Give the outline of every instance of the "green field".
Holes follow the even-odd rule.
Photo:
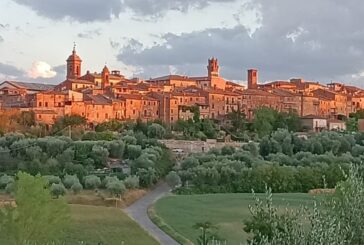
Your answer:
[[[219,235],[228,241],[227,245],[238,245],[246,240],[249,236],[243,230],[243,221],[250,217],[249,204],[254,204],[254,199],[252,194],[210,194],[206,195],[191,195],[171,196],[163,198],[156,203],[154,207],[158,216],[173,229],[181,235],[195,243],[199,233],[191,227],[196,223],[208,221],[215,225],[219,228]],[[298,194],[273,194],[273,200],[274,204],[282,208],[286,207],[288,202],[289,207],[296,208],[302,205],[311,206],[315,197],[305,194]],[[264,195],[257,195],[260,197],[264,197]]]
[[[77,241],[84,241],[91,245],[97,245],[99,241],[106,245],[147,245],[145,244],[155,245],[160,244],[150,236],[131,219],[119,209],[102,207],[89,206],[75,205],[71,205],[72,223],[70,230],[67,235],[65,242],[67,244],[77,244]]]
[[[71,216],[72,222],[63,244],[72,245],[79,245],[81,241],[86,242],[81,244],[93,245],[101,244],[106,245],[156,245],[160,244],[119,209],[103,207],[75,205],[70,205],[71,209]],[[1,239],[1,233],[0,235],[0,244],[9,244],[8,242]]]

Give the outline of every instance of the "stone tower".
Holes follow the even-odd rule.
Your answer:
[[[82,62],[81,58],[77,55],[76,50],[76,46],[75,44],[71,55],[68,57],[67,62],[67,79],[76,79],[80,77],[81,75],[81,66]]]
[[[102,71],[101,76],[102,80],[101,84],[101,88],[103,89],[109,86],[110,86],[110,82],[109,75],[110,77],[110,72],[107,66],[105,65]]]
[[[257,83],[258,79],[258,71],[255,69],[249,69],[248,72],[248,89],[257,89],[258,85]]]
[[[219,67],[218,60],[216,58],[212,58],[208,60],[208,67],[207,65],[208,72],[208,76],[209,78],[214,77],[219,77]]]

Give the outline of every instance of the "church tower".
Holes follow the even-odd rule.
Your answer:
[[[208,76],[209,78],[214,77],[219,77],[219,67],[218,60],[216,58],[212,58],[208,60],[208,67],[207,65],[208,72]]]
[[[67,61],[67,79],[76,79],[80,77],[81,75],[81,66],[82,62],[81,58],[77,55],[76,50],[76,45],[74,45],[72,53],[68,58]]]
[[[102,71],[101,78],[102,76],[101,88],[104,89],[105,89],[105,88],[110,86],[110,82],[109,75],[110,77],[110,72],[107,66],[105,65]]]

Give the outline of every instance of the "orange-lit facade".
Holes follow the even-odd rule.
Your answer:
[[[74,48],[71,54],[66,61],[67,65],[66,77],[64,81],[55,86],[51,85],[6,81],[0,84],[0,108],[20,108],[34,111],[37,122],[52,125],[57,118],[67,115],[79,115],[86,118],[90,125],[94,125],[111,120],[136,120],[149,121],[160,120],[168,124],[172,124],[180,120],[192,119],[194,115],[193,110],[199,108],[201,119],[208,118],[216,120],[224,120],[227,114],[237,110],[244,112],[248,120],[254,119],[254,111],[260,107],[265,106],[283,112],[295,111],[301,117],[311,115],[334,119],[340,116],[347,116],[351,113],[364,108],[364,91],[359,88],[338,83],[331,83],[327,85],[298,78],[294,78],[286,81],[273,81],[262,84],[258,82],[258,69],[248,69],[247,74],[247,88],[240,84],[224,79],[220,74],[220,68],[217,58],[212,58],[208,60],[206,76],[191,76],[169,75],[147,80],[135,79],[129,79],[116,70],[111,70],[106,66],[99,72],[90,72],[82,73],[82,60]]]

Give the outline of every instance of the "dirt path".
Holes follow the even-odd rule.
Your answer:
[[[148,207],[160,198],[169,193],[170,189],[167,184],[164,183],[159,185],[152,191],[124,210],[129,216],[133,219],[144,229],[157,239],[159,240],[160,244],[165,245],[178,245],[178,243],[153,223],[149,218],[147,213]]]

